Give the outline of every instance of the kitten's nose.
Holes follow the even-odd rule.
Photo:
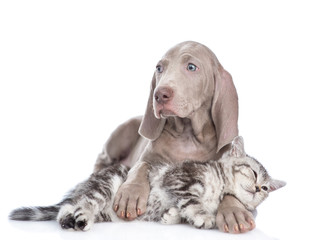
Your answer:
[[[256,192],[260,192],[261,191],[261,187],[260,186],[256,186]]]

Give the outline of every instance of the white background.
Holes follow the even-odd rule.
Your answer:
[[[11,1],[0,1],[0,176],[1,191],[0,218],[1,239],[123,239],[127,238],[184,239],[295,239],[302,238],[320,239],[324,236],[325,210],[325,104],[326,9],[321,1],[191,1],[58,1]],[[287,187],[272,194],[258,209],[257,229],[245,235],[232,236],[214,231],[198,230],[188,226],[167,226],[151,223],[99,223],[88,233],[63,232],[55,222],[14,222],[6,219],[10,210],[19,206],[48,205],[58,202],[65,193],[92,172],[94,162],[104,143],[116,126],[131,117],[143,114],[147,100],[151,78],[157,62],[170,47],[185,40],[193,40],[203,43],[213,50],[222,64],[232,75],[239,95],[240,111],[239,125],[241,134],[244,138],[247,152],[260,160],[274,177],[287,181]]]

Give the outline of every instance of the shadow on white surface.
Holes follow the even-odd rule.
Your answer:
[[[110,223],[101,223],[95,224],[91,230],[87,232],[79,232],[62,230],[55,221],[43,222],[23,222],[6,220],[8,221],[1,225],[6,228],[6,236],[10,239],[22,239],[27,240],[31,239],[36,240],[40,239],[44,240],[61,239],[71,240],[78,239],[113,239],[117,240],[122,239],[153,239],[157,240],[162,239],[176,240],[191,239],[203,239],[207,240],[212,239],[255,239],[264,240],[277,239],[272,237],[268,236],[258,229],[252,231],[244,234],[234,235],[223,233],[216,230],[205,230],[193,228],[192,226],[186,225],[163,225],[158,223],[142,222]]]

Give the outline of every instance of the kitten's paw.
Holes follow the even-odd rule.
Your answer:
[[[77,230],[85,231],[89,230],[93,224],[94,223],[92,215],[86,211],[82,211],[84,210],[80,208],[75,209],[73,206],[69,205],[65,205],[60,209],[57,220],[62,228],[65,229],[70,230],[74,230],[79,231]]]
[[[196,228],[211,229],[215,227],[215,217],[210,215],[203,215],[199,214],[195,216],[192,223]]]
[[[164,213],[161,219],[161,223],[166,224],[177,224],[181,222],[181,216],[180,218],[179,212],[177,208],[171,208],[165,213]]]
[[[77,230],[88,231],[92,226],[93,225],[93,221],[90,220],[88,214],[81,212],[77,213],[79,212],[75,213],[75,219],[76,223],[75,224],[75,228],[73,229]]]
[[[59,219],[59,223],[63,230],[64,229],[74,229],[75,224],[75,220],[71,214],[69,214],[64,217],[62,217]]]

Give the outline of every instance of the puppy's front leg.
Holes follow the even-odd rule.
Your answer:
[[[150,189],[148,178],[148,163],[139,160],[133,168],[129,171],[127,179],[120,187],[115,197],[113,206],[114,210],[120,218],[127,220],[133,220],[137,217],[145,213]]]

